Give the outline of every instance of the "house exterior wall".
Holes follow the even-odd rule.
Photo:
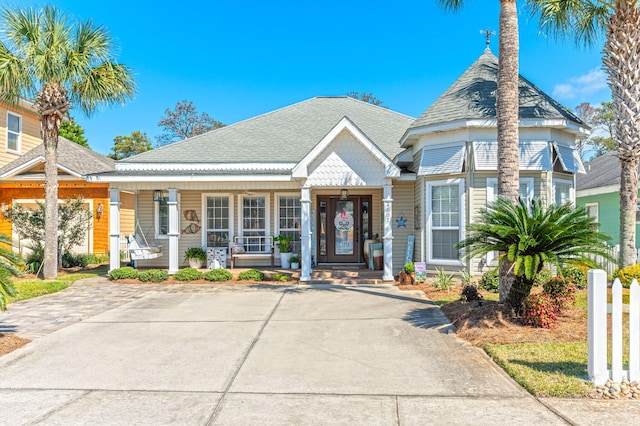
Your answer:
[[[26,108],[18,107],[13,107],[0,103],[0,167],[1,167],[16,159],[33,148],[42,143],[41,134],[41,123],[38,115]],[[22,120],[22,129],[20,137],[20,149],[17,151],[7,150],[7,110],[20,116]]]
[[[393,185],[393,215],[392,219],[393,235],[393,272],[395,276],[401,271],[404,265],[408,236],[413,234],[417,240],[418,236],[414,227],[415,223],[414,210],[414,182],[395,181]],[[397,221],[402,216],[406,220],[405,226],[401,227]],[[414,242],[414,251],[413,260],[417,259],[416,252],[416,246]],[[378,211],[381,211],[381,205]]]
[[[620,244],[620,197],[619,192],[615,192],[610,192],[577,197],[576,201],[576,205],[583,208],[588,204],[597,204],[598,208],[598,213],[599,231],[606,233],[613,238],[607,242],[612,246]],[[636,221],[636,235],[640,235],[640,222]],[[636,238],[636,248],[640,248],[640,238]]]
[[[108,191],[108,185],[83,182],[59,182],[59,200],[81,197],[87,201],[91,201],[93,212],[92,226],[93,228],[93,247],[88,248],[92,253],[101,254],[107,253],[109,249],[108,231],[109,221],[108,204],[109,206]],[[14,200],[44,200],[45,196],[44,191],[44,182],[30,182],[28,183],[0,183],[0,202],[10,206]],[[0,233],[12,236],[12,227],[11,222],[0,216]],[[101,202],[103,206],[103,212],[99,219],[95,212],[97,207]]]

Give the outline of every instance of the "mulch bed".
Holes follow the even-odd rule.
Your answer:
[[[0,333],[0,356],[4,355],[17,349],[25,345],[32,341],[13,334],[5,333]]]

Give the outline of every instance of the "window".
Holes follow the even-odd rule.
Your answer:
[[[573,202],[573,182],[570,180],[553,179],[554,189],[554,201],[557,206],[565,204],[569,202]]]
[[[287,195],[278,197],[277,223],[278,227],[277,234],[281,234],[293,238],[292,247],[292,251],[296,253],[300,253],[300,238],[301,212],[300,195]]]
[[[205,227],[206,247],[222,247],[227,248],[231,239],[232,225],[232,198],[228,195],[218,195],[214,196],[205,196],[206,210],[205,216],[206,218]]]
[[[154,202],[155,218],[155,238],[160,239],[167,239],[169,231],[169,207],[168,202],[169,198],[168,194],[163,193],[160,202]],[[180,195],[178,193],[178,203],[180,199]]]
[[[240,231],[243,237],[260,236],[264,236],[268,235],[268,225],[269,221],[268,214],[268,199],[264,196],[242,196],[240,202],[241,229]],[[267,249],[264,245],[264,239],[257,239],[245,238],[244,241],[245,250],[249,252],[252,251],[264,251]]]
[[[586,203],[585,205],[585,209],[587,213],[588,216],[593,218],[596,223],[599,224],[599,205],[596,201],[596,203]],[[637,212],[636,215],[637,217]]]
[[[519,195],[528,205],[534,197],[534,178],[519,178]],[[498,192],[498,185],[497,178],[487,178],[487,203],[497,200]]]
[[[9,151],[20,152],[21,146],[22,116],[9,112],[7,112],[7,144],[6,148],[8,152]]]
[[[428,187],[429,217],[430,231],[431,239],[429,260],[437,260],[459,264],[459,254],[454,245],[459,242],[463,231],[461,225],[463,216],[464,194],[463,180],[456,180],[452,181],[442,181],[429,183]]]

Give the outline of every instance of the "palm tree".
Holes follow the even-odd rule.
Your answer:
[[[496,101],[498,153],[498,196],[515,202],[519,195],[519,58],[519,38],[516,0],[500,0],[499,41],[499,56]],[[514,280],[514,275],[508,272],[512,269],[507,261],[500,268],[500,301],[504,303]],[[464,0],[438,0],[446,9],[459,10],[465,2]]]
[[[15,296],[16,292],[10,277],[20,275],[18,267],[24,264],[22,258],[11,250],[10,244],[10,240],[5,234],[0,234],[0,310],[5,311],[7,303],[6,296]]]
[[[537,275],[546,264],[560,265],[566,263],[598,267],[597,263],[589,255],[600,256],[605,259],[611,259],[606,242],[611,237],[598,231],[594,219],[588,215],[583,208],[575,208],[569,203],[561,206],[551,205],[544,209],[540,199],[533,199],[529,205],[521,199],[514,203],[504,198],[500,198],[479,213],[479,220],[468,227],[467,238],[458,243],[458,248],[464,249],[464,256],[468,259],[495,251],[501,251],[500,263],[509,262],[516,278],[505,303],[518,311],[523,301],[529,294]]]
[[[637,71],[640,58],[640,0],[526,0],[533,14],[538,16],[541,28],[558,37],[574,37],[579,44],[592,45],[596,43],[602,34],[606,35],[603,53],[603,65],[608,77],[608,84],[612,93],[614,110],[616,115],[615,134],[617,156],[621,164],[620,203],[620,243],[621,247],[620,268],[636,264],[636,225],[635,216],[637,203],[638,181],[638,168],[640,161],[640,76]]]
[[[21,10],[6,8],[2,10],[3,36],[0,40],[0,100],[16,105],[23,100],[33,102],[40,115],[45,153],[45,178],[46,226],[44,266],[44,278],[55,278],[57,274],[58,183],[57,170],[57,151],[58,137],[61,121],[71,108],[78,107],[89,116],[98,106],[124,102],[135,92],[131,69],[112,60],[113,47],[111,39],[105,29],[90,22],[69,23],[66,17],[53,6],[48,6],[43,9],[31,9]]]

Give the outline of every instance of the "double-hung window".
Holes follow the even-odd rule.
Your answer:
[[[233,210],[232,199],[230,195],[204,195],[206,210],[205,214],[206,220],[205,224],[206,247],[220,247],[227,248],[231,239],[232,224]]]
[[[573,192],[573,181],[569,180],[559,179],[553,179],[554,195],[554,203],[558,206],[574,201]]]
[[[282,195],[278,197],[277,218],[278,229],[276,233],[292,238],[292,251],[296,253],[300,253],[300,238],[301,212],[300,195]]]
[[[519,180],[519,196],[524,200],[527,205],[529,205],[534,196],[534,178],[524,178],[520,177]],[[498,196],[498,183],[497,178],[487,178],[487,203],[493,202],[497,200]]]
[[[22,116],[18,115],[11,112],[7,112],[7,139],[6,150],[18,153],[20,153],[21,149]]]
[[[268,226],[269,222],[268,211],[268,198],[265,196],[243,196],[240,201],[241,233],[244,238],[244,247],[247,252],[256,251],[263,252],[268,249],[265,245],[265,238],[250,238],[253,237],[262,237],[268,235]]]
[[[464,199],[464,188],[463,179],[459,180],[428,182],[427,192],[430,232],[429,259],[432,260],[459,263],[459,253],[455,246],[461,239],[463,232],[462,226]]]
[[[154,201],[155,235],[156,239],[167,239],[169,231],[169,203],[168,205],[169,197],[167,193],[163,193],[159,201]],[[178,193],[178,205],[180,200],[180,196]]]

